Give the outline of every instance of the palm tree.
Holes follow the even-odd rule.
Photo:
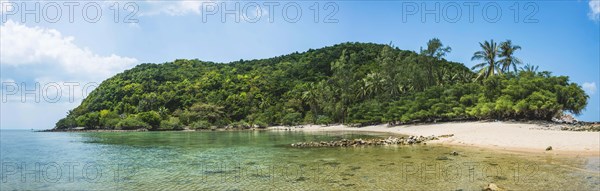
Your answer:
[[[532,65],[530,64],[526,64],[525,66],[520,68],[521,71],[530,72],[537,73],[539,66]]]
[[[436,59],[440,59],[452,51],[451,47],[448,46],[444,47],[442,41],[437,38],[432,38],[434,39],[430,39],[427,43],[427,49],[425,49],[421,48],[421,54],[432,57],[435,57]]]
[[[302,95],[302,99],[309,104],[311,111],[313,114],[313,116],[317,116],[318,112],[318,89],[317,85],[313,82],[309,82],[307,85],[307,91],[304,91]],[[315,122],[313,118],[313,123]]]
[[[521,60],[513,56],[514,52],[517,50],[521,49],[521,47],[517,45],[513,45],[510,39],[505,42],[502,42],[500,45],[499,57],[503,58],[503,59],[499,61],[502,66],[501,67],[501,71],[505,73],[510,71],[510,70],[511,65],[516,73],[517,70],[517,66],[515,65],[522,64]]]
[[[362,86],[363,91],[360,93],[358,97],[363,98],[369,98],[380,93],[384,91],[385,87],[386,81],[383,76],[379,73],[374,72],[372,73],[368,73],[366,77],[362,79],[363,83],[363,88]],[[395,87],[389,87],[393,89]],[[392,91],[390,90],[390,92],[394,92]]]
[[[492,39],[490,42],[486,41],[483,43],[479,43],[483,50],[475,52],[471,60],[483,60],[484,62],[477,64],[471,68],[472,70],[479,69],[478,75],[476,79],[479,80],[495,75],[497,71],[497,73],[502,73],[498,67],[499,62],[495,60],[499,52],[497,44]]]

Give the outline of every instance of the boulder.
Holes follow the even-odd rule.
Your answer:
[[[495,184],[493,183],[491,183],[487,185],[483,190],[484,191],[503,191],[505,190],[499,187]]]

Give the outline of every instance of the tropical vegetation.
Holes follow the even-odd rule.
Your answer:
[[[328,124],[340,123],[360,126],[380,123],[399,124],[441,121],[493,119],[534,119],[549,120],[566,112],[578,114],[586,107],[588,97],[581,88],[564,76],[553,76],[549,71],[538,72],[536,66],[528,65],[516,70],[521,61],[513,53],[522,48],[509,41],[498,44],[492,40],[479,43],[482,50],[475,53],[471,59],[482,61],[473,68],[475,72],[460,63],[448,61],[443,57],[451,52],[451,48],[443,45],[439,39],[431,39],[419,53],[399,49],[390,45],[366,43],[345,43],[301,53],[294,53],[267,59],[241,60],[229,63],[216,63],[197,60],[180,60],[159,64],[142,64],[111,77],[99,85],[79,106],[68,112],[67,116],[56,123],[57,130],[81,126],[91,129],[133,129],[144,128],[152,130],[207,129],[228,127],[241,128],[264,127],[271,125]]]

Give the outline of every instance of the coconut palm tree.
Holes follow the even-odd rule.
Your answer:
[[[375,72],[371,73],[368,73],[366,77],[362,79],[363,83],[363,92],[360,93],[358,97],[363,98],[369,98],[375,95],[377,95],[384,91],[386,82],[385,78],[379,73]],[[393,88],[395,87],[390,87]]]
[[[539,66],[528,64],[524,65],[526,66],[520,68],[521,71],[536,73],[538,72],[538,70]]]
[[[496,60],[498,53],[498,48],[497,44],[492,40],[490,42],[486,41],[483,43],[479,43],[482,50],[474,53],[472,60],[483,60],[484,62],[477,64],[470,69],[474,70],[479,70],[476,80],[481,80],[489,77],[501,72],[498,66],[499,62]]]
[[[501,71],[505,73],[510,71],[510,70],[511,65],[513,69],[516,73],[517,69],[517,65],[522,63],[520,59],[513,56],[514,52],[517,50],[521,49],[521,47],[517,45],[513,45],[510,39],[505,42],[502,42],[500,45],[499,58],[504,58],[499,61],[501,65]]]
[[[318,112],[318,92],[319,90],[317,86],[314,82],[309,82],[306,86],[307,90],[302,93],[302,99],[309,104],[311,111],[313,114],[313,116],[317,116]],[[315,122],[313,119],[313,123]]]

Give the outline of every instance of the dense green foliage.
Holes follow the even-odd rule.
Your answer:
[[[142,64],[106,80],[55,126],[60,129],[81,126],[89,128],[146,128],[154,130],[175,130],[185,128],[200,129],[219,128],[228,126],[240,128],[263,127],[271,125],[323,124],[340,123],[362,125],[380,123],[390,123],[394,124],[424,121],[470,119],[549,119],[566,111],[578,114],[587,105],[587,97],[578,85],[569,82],[567,77],[553,77],[547,72],[528,71],[510,72],[506,69],[505,75],[490,75],[482,81],[473,82],[477,75],[462,64],[446,61],[442,57],[451,50],[438,40],[428,42],[429,47],[418,54],[412,51],[405,51],[386,45],[359,43],[348,43],[266,59],[246,61],[242,60],[226,64],[189,60],[181,60],[160,64]],[[506,62],[507,66],[515,64]]]

